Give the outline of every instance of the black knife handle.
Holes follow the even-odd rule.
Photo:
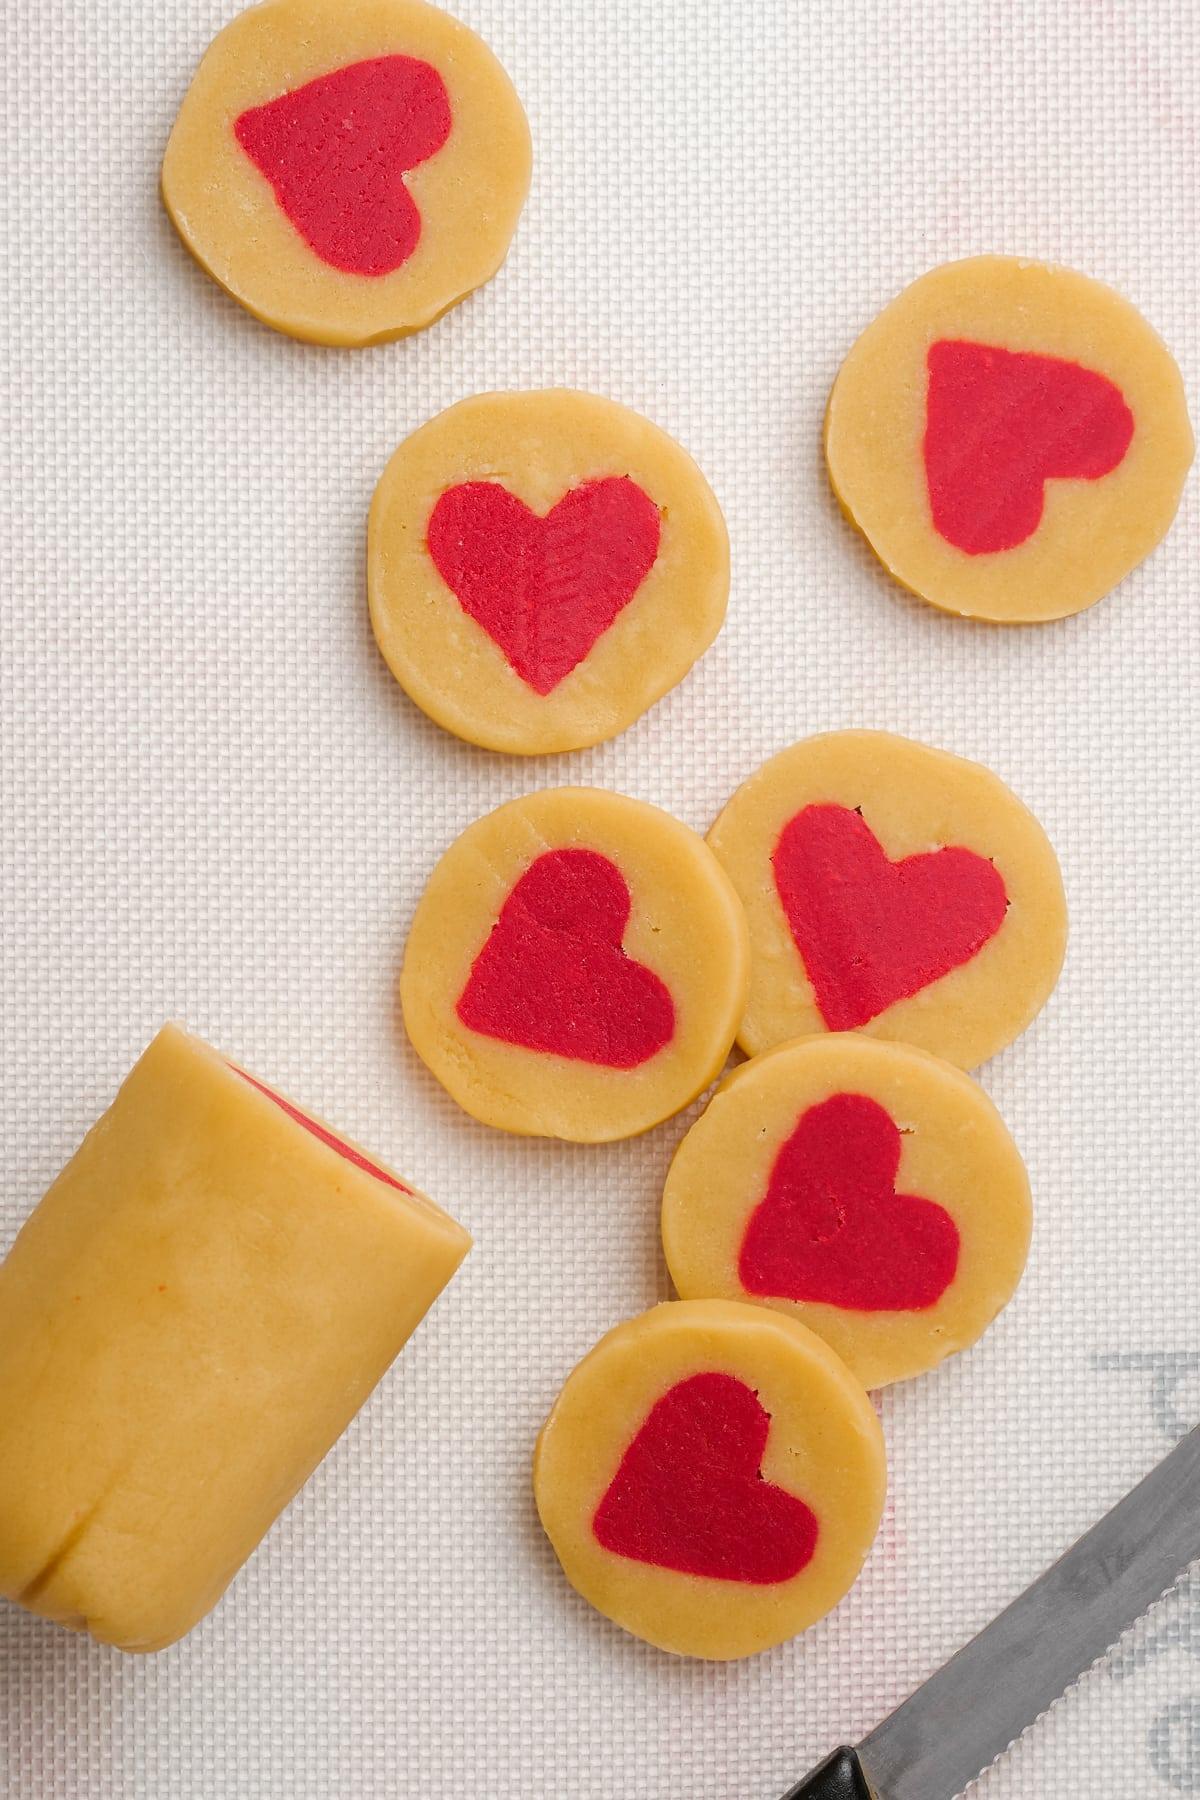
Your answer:
[[[783,1800],[873,1800],[857,1755],[852,1748],[844,1747],[838,1750],[785,1796]]]

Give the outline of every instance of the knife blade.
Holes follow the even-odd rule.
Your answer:
[[[1049,1569],[854,1748],[843,1747],[785,1796],[785,1800],[953,1800],[1003,1753],[1200,1557],[1200,1429],[1198,1425],[1138,1484]]]

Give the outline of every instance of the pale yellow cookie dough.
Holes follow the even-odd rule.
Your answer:
[[[1070,270],[1011,257],[981,256],[937,268],[911,284],[877,316],[849,352],[830,393],[824,445],[832,484],[842,505],[889,570],[915,593],[946,611],[1003,622],[1050,620],[1080,611],[1106,595],[1158,544],[1174,517],[1195,447],[1179,370],[1163,342],[1136,309],[1108,286]],[[1132,416],[1133,436],[1119,464],[1098,478],[1048,478],[1044,484],[1044,511],[1033,533],[1009,548],[971,554],[935,530],[924,457],[931,347],[944,341],[969,343],[1076,364],[1116,385]],[[1004,435],[1014,424],[1014,415],[989,417],[983,406],[979,431],[964,434],[961,455],[974,456],[995,490],[995,505],[1005,502]]]
[[[732,880],[747,912],[752,948],[750,994],[738,1041],[751,1056],[788,1039],[838,1028],[912,1043],[963,1068],[972,1069],[1002,1049],[1029,1025],[1055,987],[1065,952],[1068,919],[1058,860],[1040,824],[999,778],[978,764],[885,732],[845,731],[808,738],[768,760],[738,789],[710,831],[708,842]],[[825,1016],[784,906],[773,863],[787,828],[810,808],[835,809],[850,827],[859,814],[863,836],[876,840],[880,865],[927,859],[953,847],[951,865],[923,861],[916,873],[934,884],[965,852],[992,865],[1002,885],[1002,921],[973,956],[866,1018],[851,1008]],[[855,986],[872,967],[872,935],[885,928],[897,936],[901,954],[920,933],[940,934],[941,919],[929,896],[912,896],[881,867],[887,886],[875,917],[862,916],[862,892],[840,867],[814,877],[813,888],[834,919],[838,940],[827,960],[835,976]]]
[[[436,866],[416,912],[405,953],[400,987],[405,1023],[418,1054],[461,1106],[487,1124],[520,1133],[598,1143],[639,1133],[681,1109],[720,1073],[744,1007],[748,962],[745,919],[731,883],[701,838],[653,805],[595,789],[543,790],[503,806],[466,829]],[[560,905],[553,890],[563,880],[570,890]],[[509,1016],[519,1023],[505,1036]]]
[[[423,0],[266,0],[238,15],[216,38],[199,65],[168,143],[161,176],[164,202],[187,247],[210,275],[259,319],[290,336],[327,345],[362,346],[404,336],[425,327],[496,273],[506,253],[527,194],[532,160],[528,125],[513,86],[489,48],[466,26]],[[278,202],[271,183],[241,147],[234,129],[244,113],[356,64],[395,55],[430,64],[444,84],[451,124],[443,145],[400,176],[420,215],[420,241],[398,268],[379,275],[352,274],[317,255]]]
[[[668,1266],[680,1296],[750,1301],[795,1318],[822,1336],[868,1388],[916,1375],[973,1344],[1012,1297],[1025,1265],[1031,1230],[1030,1186],[1020,1154],[990,1099],[966,1074],[914,1047],[844,1033],[793,1041],[748,1062],[727,1079],[679,1146],[665,1185],[661,1227]],[[888,1167],[892,1153],[899,1159],[894,1180]]]
[[[701,471],[682,448],[649,421],[610,400],[567,390],[483,394],[460,402],[421,427],[399,447],[381,479],[371,510],[368,561],[370,611],[375,634],[392,673],[416,703],[446,729],[488,748],[522,754],[550,753],[589,745],[620,733],[683,677],[720,631],[729,591],[729,546],[721,510]],[[470,522],[480,535],[455,562],[483,561],[483,575],[470,588],[443,552],[441,573],[431,547],[430,522],[443,518],[447,495],[477,482],[501,487],[520,528],[516,543],[489,543],[484,518]],[[591,486],[635,483],[660,533],[648,572],[637,582],[626,573],[629,540],[619,517],[592,525],[586,518],[558,537],[557,552],[544,567],[546,532]],[[617,608],[611,622],[594,631],[590,618]],[[604,608],[606,579],[617,596]]]
[[[667,1303],[610,1331],[568,1377],[539,1438],[533,1467],[538,1514],[569,1581],[598,1611],[654,1646],[679,1654],[726,1661],[762,1651],[801,1632],[839,1603],[861,1571],[880,1523],[886,1484],[884,1445],[878,1421],[864,1390],[824,1342],[794,1320],[739,1303],[712,1300]],[[809,1513],[808,1561],[790,1574],[801,1553],[788,1558],[793,1513]],[[746,1411],[766,1435],[761,1453],[741,1433]],[[725,1574],[695,1573],[674,1563],[726,1569]],[[726,1408],[729,1393],[738,1406],[732,1418]]]
[[[183,1636],[210,1610],[276,1518],[349,1422],[463,1259],[471,1240],[445,1213],[314,1119],[267,1092],[202,1042],[169,1025],[158,1035],[23,1228],[0,1272],[0,1593],[36,1613],[129,1651],[155,1651]]]

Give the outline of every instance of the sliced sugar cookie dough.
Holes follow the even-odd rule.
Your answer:
[[[751,1056],[795,1036],[853,1030],[909,1042],[968,1070],[996,1053],[1027,1028],[1054,988],[1066,949],[1066,906],[1057,860],[1042,827],[999,778],[978,764],[888,733],[848,730],[809,738],[770,759],[734,793],[707,840],[733,881],[747,911],[752,949],[750,994],[738,1041]]]
[[[728,1078],[680,1144],[665,1185],[662,1215],[663,1244],[674,1284],[684,1299],[719,1298],[762,1304],[801,1321],[828,1342],[866,1386],[875,1387],[923,1372],[975,1342],[1015,1293],[1027,1257],[1031,1228],[1030,1188],[1022,1159],[996,1108],[978,1085],[958,1069],[913,1047],[845,1033],[797,1040],[751,1060]]]
[[[729,546],[724,520],[707,480],[684,450],[649,421],[615,402],[580,392],[550,391],[484,394],[465,400],[429,421],[402,444],[383,475],[371,510],[368,563],[370,609],[375,635],[391,671],[413,700],[447,730],[490,749],[526,754],[565,751],[593,744],[621,732],[684,677],[721,629],[729,592]]]
[[[464,25],[422,0],[267,0],[237,16],[216,38],[199,65],[168,143],[162,171],[163,200],[184,242],[201,266],[241,304],[271,327],[297,338],[330,345],[360,346],[403,336],[428,325],[496,272],[506,253],[529,187],[531,152],[527,121],[509,79],[487,46]]]
[[[715,1078],[726,1061],[745,1002],[748,962],[747,925],[732,885],[701,837],[652,805],[596,789],[546,790],[506,804],[469,827],[443,855],[416,910],[400,978],[405,1023],[417,1052],[460,1105],[486,1123],[516,1133],[597,1143],[634,1135],[679,1111]]]
[[[570,1374],[538,1438],[533,1487],[541,1520],[570,1584],[594,1607],[631,1633],[666,1651],[720,1661],[753,1654],[794,1637],[839,1604],[861,1571],[880,1524],[886,1480],[883,1434],[866,1392],[826,1343],[796,1321],[735,1301],[667,1302],[609,1332]]]
[[[1134,307],[1106,285],[1069,270],[1014,258],[983,256],[937,268],[905,289],[860,336],[835,379],[826,416],[825,449],[832,485],[845,510],[895,577],[921,597],[946,611],[1002,622],[1043,621],[1077,613],[1109,592],[1158,545],[1174,516],[1195,448],[1181,376],[1166,346]]]
[[[24,1226],[0,1272],[0,1593],[36,1613],[128,1651],[155,1651],[179,1639],[210,1610],[276,1518],[350,1421],[462,1261],[471,1239],[450,1217],[353,1144],[176,1026],[161,1031]]]

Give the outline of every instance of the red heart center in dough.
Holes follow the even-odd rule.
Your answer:
[[[571,490],[542,518],[501,484],[485,481],[465,482],[442,493],[435,506],[428,527],[428,548],[439,573],[467,612],[496,642],[517,674],[540,695],[548,695],[585,657],[631,599],[657,559],[661,530],[659,510],[637,482],[625,476],[590,480]]]
[[[945,540],[971,555],[1014,549],[1038,529],[1044,508],[1044,483],[1051,479],[1097,479],[1108,474],[1122,462],[1134,434],[1134,418],[1119,388],[1105,376],[1068,360],[949,338],[932,344],[927,356],[928,380],[924,461],[934,526]]]
[[[749,1385],[726,1373],[704,1372],[679,1382],[655,1403],[626,1452],[593,1518],[593,1533],[601,1546],[618,1555],[696,1576],[768,1586],[793,1579],[812,1560],[818,1536],[818,1518],[802,1500],[764,1479],[760,1471],[771,1418]]]
[[[318,257],[336,268],[359,276],[380,277],[394,272],[413,254],[421,235],[421,216],[403,181],[404,172],[428,159],[445,143],[451,128],[450,104],[443,80],[434,67],[411,56],[389,55],[352,64],[241,114],[234,127],[239,144],[271,184],[281,209]]]
[[[670,991],[652,970],[626,956],[621,943],[631,910],[630,891],[618,867],[601,853],[568,847],[543,854],[525,871],[506,899],[491,934],[476,959],[456,1009],[459,1019],[470,1029],[515,1045],[616,1069],[633,1069],[653,1057],[674,1036],[675,1010]]]
[[[901,1153],[901,1133],[885,1109],[867,1096],[843,1092],[807,1110],[775,1159],[766,1195],[750,1217],[739,1255],[739,1276],[747,1292],[797,1301],[821,1302],[859,1312],[917,1310],[932,1306],[953,1282],[961,1241],[953,1220],[943,1207],[923,1197],[894,1192]]]
[[[824,1022],[830,1030],[853,1030],[973,958],[1004,923],[1008,897],[1001,876],[989,859],[956,845],[891,862],[857,810],[825,802],[806,807],[785,825],[771,858],[776,887]]]
[[[338,1154],[373,1177],[405,1194],[411,1194],[412,1190],[342,1139],[242,1069],[231,1063],[230,1068],[250,1085],[279,1107],[285,1114]]]

